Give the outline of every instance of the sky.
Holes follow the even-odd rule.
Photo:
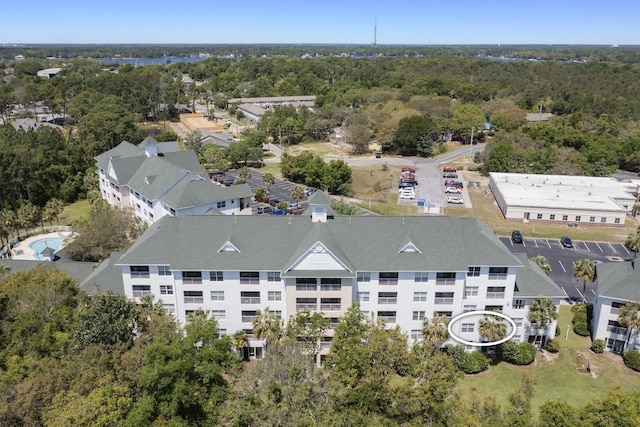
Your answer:
[[[74,44],[150,43],[225,44],[229,43],[352,44],[373,44],[376,24],[377,44],[563,44],[640,45],[638,22],[640,15],[640,0],[538,0],[534,1],[512,0],[340,0],[235,0],[231,1],[203,0],[169,1],[165,0],[55,1],[31,0],[21,6],[9,0],[0,0],[0,44],[57,43]]]

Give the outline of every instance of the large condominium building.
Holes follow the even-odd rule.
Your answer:
[[[179,151],[176,142],[159,143],[150,137],[137,146],[125,141],[114,148],[96,157],[97,170],[101,195],[109,204],[123,208],[130,207],[135,216],[148,223],[152,223],[165,216],[205,215],[209,213],[232,215],[240,214],[244,210],[249,213],[249,204],[252,193],[251,189],[245,184],[222,187],[210,181],[207,173],[203,171],[194,152],[190,150]]]
[[[318,192],[310,198],[310,209],[301,216],[207,216],[165,217],[150,226],[141,238],[113,264],[121,268],[125,295],[137,299],[151,294],[184,324],[190,312],[202,309],[217,319],[222,332],[228,334],[241,330],[248,332],[250,356],[261,357],[263,342],[253,337],[252,330],[257,311],[269,309],[285,321],[299,310],[321,312],[335,324],[352,304],[357,303],[369,318],[384,320],[389,327],[398,326],[414,340],[420,340],[423,319],[438,314],[451,318],[463,312],[496,310],[510,317],[516,326],[513,339],[520,341],[533,341],[535,328],[527,322],[527,312],[532,301],[542,296],[550,297],[557,306],[564,293],[539,268],[524,256],[513,255],[483,223],[473,218],[439,217],[334,216],[326,205],[315,204],[325,196]],[[478,313],[453,326],[456,336],[479,344],[478,323],[482,316]],[[555,335],[555,321],[540,333],[542,341]],[[325,354],[330,344],[332,330],[321,343]]]

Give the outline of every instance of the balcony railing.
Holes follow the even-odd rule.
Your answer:
[[[488,299],[500,299],[505,297],[505,292],[487,292],[486,297]],[[518,307],[521,308],[523,307]]]
[[[255,315],[244,315],[241,317],[241,321],[247,323],[253,323],[257,316]]]
[[[618,315],[620,310],[619,309],[618,307],[611,307],[610,314],[613,314]]]
[[[611,326],[607,326],[607,331],[615,334],[622,335],[626,335],[627,331],[627,328],[623,327]]]
[[[137,297],[138,298],[143,297],[147,295],[151,295],[151,290],[134,290],[133,293],[133,297]]]
[[[380,278],[379,281],[379,285],[398,285],[398,279],[396,278]]]
[[[388,323],[396,323],[396,316],[378,316],[378,319],[381,320],[385,321]]]
[[[331,342],[321,342],[320,344],[320,348],[323,349],[329,349],[331,346]]]
[[[135,271],[130,273],[132,279],[133,278],[148,278],[150,277],[150,273],[148,272],[135,272]]]
[[[440,286],[447,285],[455,285],[456,280],[453,278],[437,278],[436,281],[436,285]]]
[[[202,284],[202,278],[183,277],[182,282],[183,280],[183,284]]]
[[[204,299],[203,296],[185,296],[184,299],[184,303],[203,303]]]
[[[451,297],[452,298],[446,297],[440,298],[436,297],[434,301],[434,304],[440,305],[443,304],[453,304],[454,299]]]
[[[507,273],[489,273],[488,278],[490,280],[506,280],[507,278]]]
[[[339,303],[321,303],[321,311],[340,311],[341,309],[341,304]]]
[[[241,297],[241,304],[259,304],[260,302],[260,297]]]
[[[397,302],[397,297],[379,297],[378,300],[378,304],[396,304]]]
[[[316,310],[317,308],[317,304],[315,303],[296,303],[296,309],[297,311],[308,310]]]

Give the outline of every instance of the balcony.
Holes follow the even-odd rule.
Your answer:
[[[507,278],[507,273],[489,273],[488,278],[490,280],[506,280]]]
[[[441,286],[446,286],[455,285],[456,281],[455,278],[437,278],[436,281],[436,285]]]
[[[317,303],[312,303],[306,302],[308,303],[296,303],[296,309],[297,311],[308,310],[317,310]]]
[[[185,296],[184,299],[184,303],[189,304],[202,304],[204,301],[203,296]]]
[[[183,277],[182,282],[183,280],[183,284],[202,284],[202,280],[201,278],[187,277]]]
[[[378,300],[378,304],[397,304],[397,297],[379,297]]]
[[[260,304],[260,297],[241,297],[241,304]]]
[[[626,335],[627,333],[627,328],[623,327],[611,326],[607,326],[607,331],[618,335]]]
[[[501,299],[505,297],[505,292],[487,292],[486,297],[488,299]],[[523,307],[518,307],[521,308]]]
[[[131,278],[148,278],[150,277],[150,273],[148,272],[132,271],[130,274]]]
[[[244,323],[253,323],[257,316],[255,314],[253,315],[242,315],[241,317],[241,321]]]
[[[439,305],[453,304],[454,300],[454,298],[452,297],[436,297],[434,300],[434,304]]]
[[[339,303],[321,303],[321,305],[320,307],[321,311],[340,311],[341,309],[341,304]]]

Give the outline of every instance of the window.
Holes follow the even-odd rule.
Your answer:
[[[466,299],[468,297],[478,296],[479,291],[479,287],[477,286],[467,286],[465,289],[465,295]]]
[[[211,291],[210,294],[211,300],[214,301],[224,301],[224,291]]]
[[[487,289],[486,298],[489,299],[493,299],[504,298],[505,294],[505,287],[493,286],[489,286]]]
[[[550,214],[550,220],[555,220],[555,214]]]
[[[486,307],[485,305],[485,310],[488,311],[497,311],[501,312],[503,308],[503,306],[501,305],[487,305]]]
[[[150,295],[151,293],[151,286],[149,285],[133,285],[132,287],[133,293],[133,297],[142,297],[146,295]]]
[[[436,291],[435,296],[434,304],[452,304],[453,302],[454,292],[437,292]]]
[[[609,320],[608,322],[607,331],[616,334],[622,335],[626,335],[627,331],[627,328],[622,326],[618,321],[613,320]]]
[[[339,278],[321,278],[321,288],[320,286],[321,291],[340,291],[341,289],[341,279]]]
[[[149,272],[149,267],[147,266],[130,266],[130,273],[132,278],[148,278],[150,277]]]
[[[227,335],[227,330],[225,329],[220,329],[219,327],[218,332],[218,338],[221,338]]]
[[[337,311],[341,310],[341,298],[321,298],[320,305],[320,307],[321,311]]]
[[[279,319],[283,318],[282,317],[282,311],[280,310],[269,310],[268,313],[272,314]]]
[[[463,312],[470,312],[478,310],[476,305],[464,305],[463,308]]]
[[[317,308],[317,299],[315,298],[296,298],[296,309],[297,311],[306,310],[316,310]]]
[[[475,324],[473,323],[462,323],[461,328],[461,332],[464,333],[473,333],[475,329]]]
[[[427,292],[414,292],[413,297],[413,301],[416,302],[426,302],[427,300]]]
[[[360,283],[366,282],[370,282],[370,272],[358,272],[357,275],[357,282]]]
[[[245,323],[253,323],[257,315],[256,311],[252,311],[242,311],[241,314],[241,321]]]
[[[522,327],[523,323],[523,318],[515,318],[511,319],[514,321],[516,327]]]
[[[160,285],[160,294],[163,295],[173,295],[174,291],[173,290],[173,285]]]
[[[612,302],[611,307],[610,314],[614,314],[618,315],[620,310],[620,307],[624,306],[624,304],[619,302]]]
[[[227,319],[226,318],[226,311],[224,310],[211,310],[211,317],[217,320],[218,321]]]
[[[162,276],[167,276],[171,275],[170,267],[168,266],[158,266],[158,274]]]
[[[398,283],[398,273],[396,272],[383,272],[379,273],[379,284],[382,285],[397,285]]]
[[[489,280],[503,280],[507,278],[508,267],[490,267],[489,270]]]
[[[175,305],[173,304],[163,304],[163,308],[166,313],[175,313]]]
[[[316,291],[317,289],[317,279],[313,278],[296,278],[296,291]]]
[[[210,281],[222,281],[224,280],[224,276],[222,271],[211,271],[210,274]]]
[[[281,291],[268,291],[268,301],[281,301],[282,299]]]
[[[385,321],[388,323],[396,323],[396,311],[379,311],[378,314],[378,319]]]
[[[203,303],[203,292],[201,291],[184,291],[184,303]]]
[[[425,311],[413,311],[412,320],[417,321],[421,321],[424,319],[425,315]]]
[[[540,220],[543,218],[543,215],[539,213],[537,215],[537,219]]]
[[[428,282],[428,273],[426,272],[416,272],[414,281],[417,282]]]
[[[330,323],[329,326],[330,329],[334,329],[338,326],[339,322],[339,318],[331,317],[333,318],[329,318]]]
[[[479,277],[480,275],[481,267],[477,266],[473,266],[475,267],[468,267],[467,277]]]
[[[601,217],[600,223],[601,221],[601,223],[605,223],[607,222],[607,218],[605,217]]]
[[[563,215],[562,218],[563,221],[568,221],[568,215]]]
[[[450,320],[452,317],[452,312],[450,311],[438,311],[434,313],[437,315],[443,317]]]
[[[268,272],[267,275],[267,281],[270,282],[279,282],[281,281],[280,272]]]
[[[423,335],[421,330],[411,330],[410,334],[410,338],[413,340],[419,340],[423,339]]]
[[[221,202],[217,202],[217,207],[218,209],[225,208],[226,206],[226,201],[219,201]]]
[[[456,274],[455,272],[439,272],[437,273],[436,274],[436,285],[453,285],[455,284]]]
[[[621,223],[621,219],[617,217],[614,219],[614,223],[616,224],[620,224]]]
[[[522,299],[514,299],[513,302],[513,308],[516,309],[520,309],[524,308],[524,300]]]
[[[575,221],[581,221],[581,217],[580,215],[576,215],[575,217]]]
[[[378,304],[396,304],[397,302],[397,292],[379,292],[378,295]]]
[[[369,302],[370,298],[370,292],[358,292],[357,294],[357,298],[359,302]]]
[[[183,271],[182,274],[182,279],[184,284],[201,284],[202,282],[202,276],[200,271]]]
[[[260,292],[248,291],[242,291],[241,294],[241,304],[259,304],[260,302]]]
[[[259,272],[240,272],[240,284],[259,284]]]
[[[595,216],[591,216],[589,220],[589,222],[593,222],[591,223],[595,222]]]

